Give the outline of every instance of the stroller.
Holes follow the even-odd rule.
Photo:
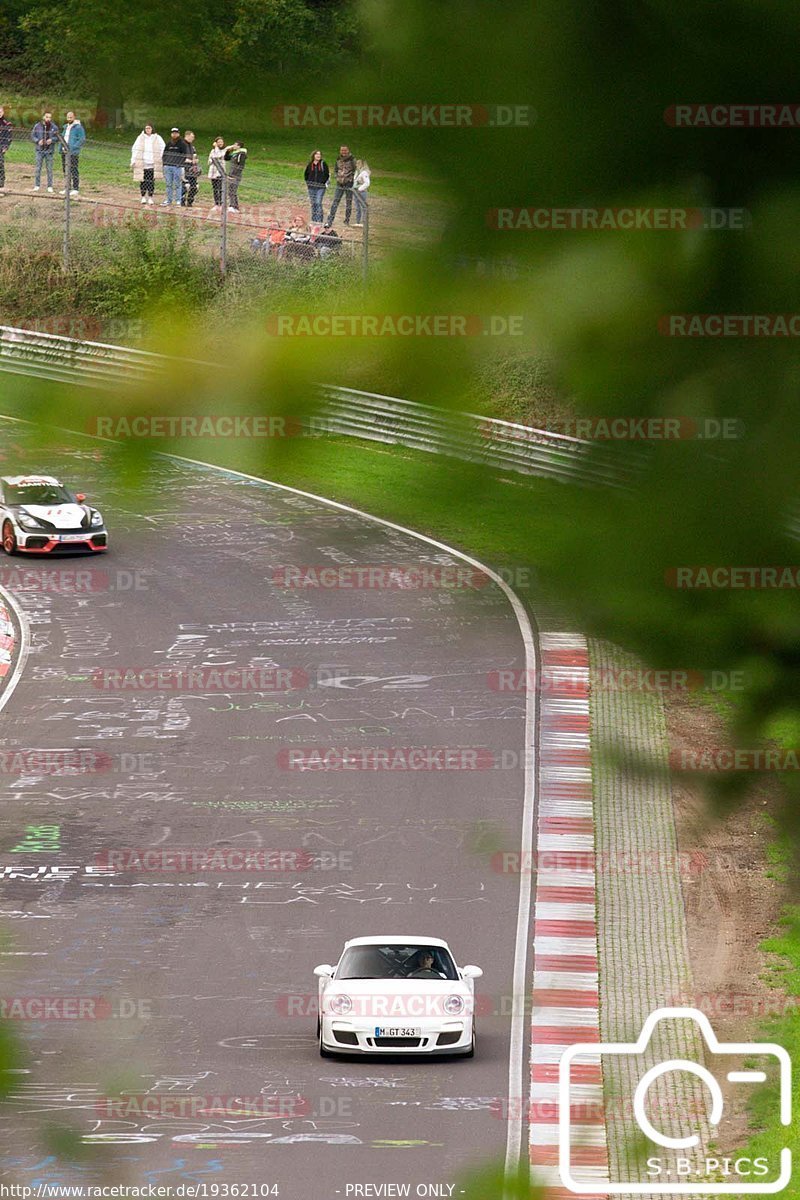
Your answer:
[[[314,235],[314,245],[320,259],[324,259],[340,252],[342,243],[340,237],[333,227],[327,228],[323,227]]]

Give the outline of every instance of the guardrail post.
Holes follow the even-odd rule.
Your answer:
[[[56,126],[56,133],[60,148],[64,156],[63,161],[65,190],[64,221],[62,254],[64,271],[69,268],[70,246],[71,200],[71,171],[72,155],[68,139],[64,138],[60,130]]]
[[[71,205],[71,150],[67,148],[64,162],[65,172],[65,199],[63,253],[63,264],[65,272],[69,268],[70,245]]]
[[[221,166],[222,172],[222,212],[221,233],[220,266],[222,276],[225,277],[227,272],[227,236],[228,214],[228,174],[224,167]]]
[[[369,203],[366,194],[362,195],[363,211],[362,253],[362,281],[365,287],[368,281],[369,257]]]

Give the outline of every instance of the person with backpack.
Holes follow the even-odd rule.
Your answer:
[[[163,175],[163,156],[165,145],[163,138],[155,131],[153,125],[148,122],[132,146],[130,167],[133,169],[134,179],[140,186],[141,204],[154,205],[155,174]]]
[[[363,226],[365,213],[367,205],[367,194],[371,180],[370,168],[366,160],[356,160],[356,173],[354,179],[353,194],[356,210],[356,219],[353,226]]]
[[[224,148],[223,155],[224,160],[231,163],[228,181],[228,211],[232,213],[239,213],[238,191],[246,164],[248,152],[240,139]]]
[[[62,130],[61,150],[62,170],[65,177],[65,188],[61,190],[63,195],[69,187],[71,196],[78,197],[80,183],[79,158],[81,150],[86,140],[86,134],[81,122],[71,110],[66,115],[66,122]],[[69,149],[70,165],[70,178],[66,179],[67,169],[67,149]]]
[[[184,135],[184,139],[187,149],[184,166],[184,178],[181,202],[182,206],[192,207],[197,194],[201,170],[195,142],[195,135],[193,131],[187,130]]]
[[[330,173],[327,163],[323,159],[321,150],[317,149],[313,151],[312,155],[305,169],[304,178],[307,186],[311,209],[311,223],[322,223],[324,219],[323,214],[323,206],[324,194],[328,184]]]
[[[345,217],[344,224],[349,226],[351,216],[353,187],[355,175],[355,160],[347,145],[342,145],[335,166],[335,177],[336,185],[334,197],[326,224],[326,228],[333,225],[340,201],[345,197]]]
[[[0,105],[0,194],[4,194],[5,188],[5,156],[12,143],[13,133],[13,127],[10,121],[6,118],[4,107]]]
[[[187,153],[187,144],[180,135],[179,127],[172,127],[170,135],[170,139],[166,142],[163,153],[163,171],[166,187],[166,199],[162,202],[162,206],[180,206],[183,187],[184,169]]]
[[[45,167],[47,179],[47,189],[48,193],[53,193],[53,163],[56,144],[59,140],[58,128],[52,119],[52,113],[45,112],[41,120],[36,123],[30,136],[35,145],[35,171],[33,191],[40,192],[42,167]]]
[[[225,142],[223,137],[219,136],[214,139],[208,158],[208,177],[212,186],[214,203],[211,211],[214,212],[222,207],[223,201],[224,174],[225,174],[224,160]]]

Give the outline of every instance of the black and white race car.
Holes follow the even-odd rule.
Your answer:
[[[100,552],[107,550],[107,534],[101,513],[85,503],[86,497],[81,493],[73,494],[57,478],[41,475],[0,477],[0,524],[2,531],[2,546],[6,554],[25,553],[58,553],[76,549]]]

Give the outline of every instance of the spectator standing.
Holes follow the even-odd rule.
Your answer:
[[[248,152],[239,139],[224,149],[224,160],[231,162],[228,184],[228,199],[229,203],[228,212],[239,212],[238,191],[246,164]]]
[[[184,135],[184,141],[187,147],[187,151],[184,166],[184,181],[181,202],[183,206],[192,207],[197,194],[201,170],[195,142],[195,135],[193,131],[187,130]]]
[[[333,225],[339,204],[343,196],[345,197],[345,217],[344,224],[349,226],[351,216],[353,187],[355,175],[355,160],[348,146],[342,145],[335,166],[335,177],[336,185],[334,197],[326,225],[327,228]]]
[[[48,192],[53,193],[53,166],[55,146],[58,141],[58,129],[52,119],[52,113],[45,112],[41,120],[36,123],[30,136],[35,145],[35,174],[33,191],[40,192],[42,168],[44,164],[46,171]]]
[[[323,214],[323,206],[324,194],[328,184],[330,173],[328,166],[323,159],[321,150],[317,149],[313,151],[311,158],[305,169],[304,176],[307,186],[311,209],[311,222],[316,223],[322,223],[324,219]]]
[[[208,177],[212,185],[214,204],[211,211],[215,211],[221,208],[223,203],[223,179],[225,171],[224,164],[225,143],[223,137],[219,136],[214,139],[208,158]]]
[[[4,194],[5,188],[5,155],[12,143],[13,129],[11,122],[6,118],[3,106],[0,106],[0,194]]]
[[[171,131],[170,138],[166,143],[163,153],[163,170],[166,187],[166,198],[162,206],[177,206],[181,203],[185,162],[188,148],[186,142],[181,138],[179,128],[174,126]]]
[[[79,156],[86,139],[85,131],[80,120],[76,118],[74,112],[70,111],[66,113],[66,122],[62,130],[61,154],[62,164],[62,171],[65,177],[65,188],[61,190],[64,195],[69,186],[71,196],[78,197],[80,183]],[[66,170],[67,146],[70,153],[70,178],[66,179]]]
[[[165,145],[163,138],[154,131],[154,125],[147,123],[132,146],[130,165],[134,173],[134,180],[140,183],[141,204],[154,205],[155,177],[157,172],[163,176],[163,156]]]
[[[356,173],[354,178],[353,195],[356,211],[355,226],[363,226],[367,202],[367,194],[371,181],[370,169],[366,160],[356,160]]]

